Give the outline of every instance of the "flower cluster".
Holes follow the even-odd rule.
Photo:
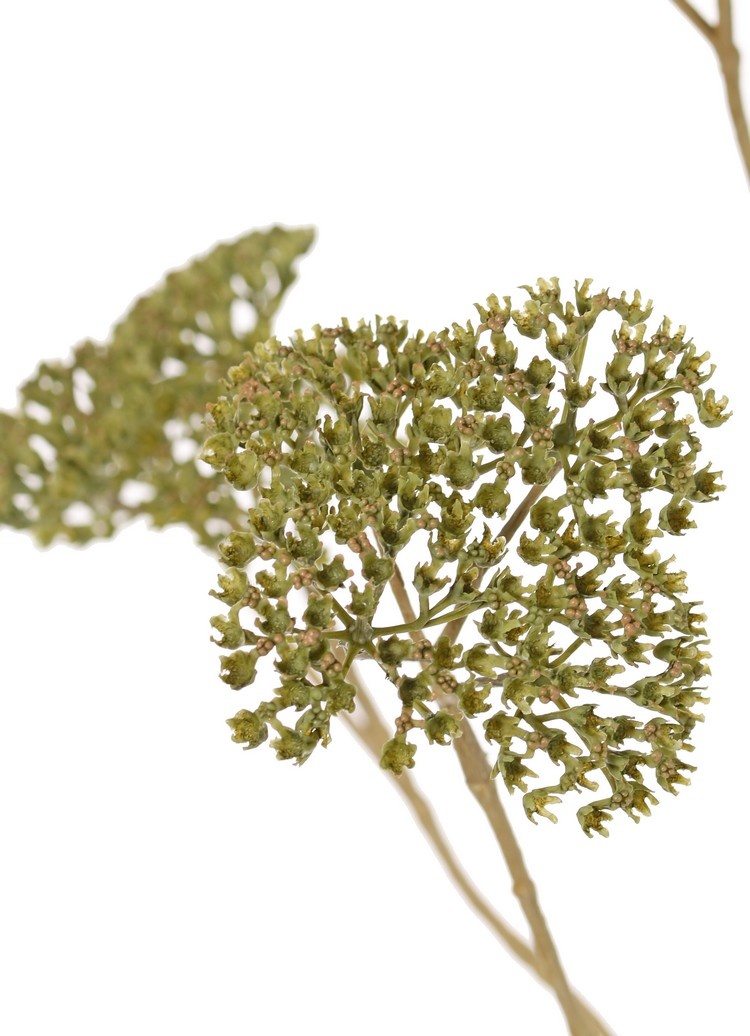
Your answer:
[[[213,548],[237,518],[237,501],[226,482],[195,461],[204,437],[204,410],[228,364],[238,359],[252,343],[266,339],[281,298],[295,278],[294,263],[313,243],[311,230],[274,227],[222,244],[184,268],[169,273],[163,285],[139,299],[115,327],[109,343],[82,342],[68,361],[44,363],[20,389],[20,407],[16,413],[0,412],[0,525],[30,530],[43,545],[62,538],[77,543],[108,537],[137,515],[146,515],[154,526],[184,524],[192,528],[201,544]]]
[[[228,609],[211,621],[222,648],[221,678],[235,690],[272,678],[274,692],[229,720],[234,740],[252,748],[268,739],[280,758],[305,762],[317,745],[329,743],[331,718],[356,706],[356,689],[348,677],[356,659],[375,663],[394,688],[395,735],[383,748],[382,765],[397,773],[414,764],[416,730],[440,745],[459,737],[461,718],[483,717],[485,738],[497,750],[494,774],[522,792],[526,815],[555,818],[549,809],[568,791],[605,789],[577,812],[585,832],[607,832],[603,825],[618,808],[637,820],[656,800],[647,775],[668,792],[687,782],[689,743],[708,670],[704,618],[686,597],[685,576],[655,550],[651,541],[691,529],[693,504],[716,498],[720,474],[700,464],[695,418],[710,428],[726,420],[726,401],[704,387],[714,370],[693,343],[667,320],[647,333],[652,304],[576,285],[575,303],[563,303],[557,279],[537,282],[520,311],[494,296],[478,308],[479,322],[425,335],[391,319],[300,332],[287,346],[274,339],[258,343],[229,371],[225,395],[209,406],[210,434],[201,456],[237,491],[253,491],[246,518],[219,545],[225,568],[214,594]],[[591,333],[597,320],[617,314],[609,362],[599,363]],[[518,336],[542,342],[541,354],[521,355]]]

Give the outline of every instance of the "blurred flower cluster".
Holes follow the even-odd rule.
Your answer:
[[[110,536],[134,517],[145,515],[154,526],[186,524],[204,546],[213,547],[236,519],[237,503],[226,482],[195,461],[205,436],[204,411],[229,363],[239,359],[252,342],[266,339],[282,297],[297,275],[293,264],[312,244],[312,230],[273,227],[218,246],[183,269],[170,272],[162,285],[140,298],[114,328],[109,342],[102,344],[87,340],[76,346],[69,360],[44,362],[19,391],[20,403],[17,412],[0,412],[0,524],[29,531],[44,545],[64,539],[78,544]]]

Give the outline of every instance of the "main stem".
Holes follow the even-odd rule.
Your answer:
[[[542,963],[542,969],[556,994],[572,1036],[593,1036],[602,1029],[595,1028],[592,1019],[586,1017],[580,1009],[580,1004],[573,995],[556,948],[539,903],[535,885],[528,871],[518,842],[491,776],[490,766],[469,722],[464,718],[461,723],[462,736],[454,742],[467,785],[488,819],[505,859],[513,881],[513,891],[521,905],[532,932],[534,945]]]
[[[547,985],[551,985],[548,965],[541,955],[510,927],[473,885],[440,827],[430,804],[408,771],[404,771],[399,777],[390,774],[391,779],[414,813],[416,821],[456,885],[472,907],[509,951]],[[343,718],[354,736],[377,763],[380,758],[382,747],[390,735],[358,673],[352,668],[348,678],[356,686],[358,707],[354,716],[344,713]],[[598,1036],[612,1036],[611,1032],[586,1003],[575,992],[571,991],[575,1011],[590,1024],[590,1031]]]
[[[571,1036],[597,1036],[606,1031],[600,1023],[581,1007],[571,990],[553,940],[538,902],[535,886],[526,867],[521,850],[491,776],[491,771],[485,755],[468,720],[461,718],[462,736],[454,740],[453,744],[468,786],[489,821],[511,874],[514,892],[520,903],[532,932],[535,949],[540,959],[542,973],[555,992],[566,1019]],[[500,532],[508,540],[518,531],[532,507],[548,486],[549,482],[545,485],[533,487]],[[391,587],[405,622],[411,625],[417,617],[412,607],[401,572],[396,565]],[[442,634],[454,641],[464,621],[463,617],[447,624]],[[558,463],[550,474],[550,482],[560,469]],[[421,640],[418,631],[411,631],[412,639]],[[441,692],[436,690],[437,695],[445,700]]]

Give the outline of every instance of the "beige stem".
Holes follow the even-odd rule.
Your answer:
[[[678,7],[712,46],[719,62],[724,82],[728,105],[737,141],[747,178],[750,184],[750,133],[744,111],[740,81],[740,56],[739,51],[733,39],[731,0],[718,0],[718,21],[714,24],[709,23],[692,5],[688,0],[673,0],[674,4]]]
[[[523,939],[502,919],[471,882],[438,824],[431,805],[407,771],[399,777],[391,776],[393,784],[404,797],[412,810],[419,826],[456,885],[473,908],[510,952],[547,984],[551,985],[547,961],[533,951]],[[382,746],[389,739],[389,733],[358,674],[350,669],[349,678],[357,688],[357,711],[354,717],[342,714],[350,730],[375,761],[379,761]],[[571,992],[574,1009],[589,1025],[587,1032],[600,1036],[611,1036],[610,1031],[579,996]]]

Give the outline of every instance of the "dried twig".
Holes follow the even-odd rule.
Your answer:
[[[724,81],[728,105],[733,124],[738,145],[749,183],[750,183],[750,133],[744,110],[740,84],[740,54],[733,38],[732,13],[731,0],[718,0],[718,21],[711,25],[692,5],[688,0],[672,0],[676,7],[681,11],[712,46],[719,62]]]

